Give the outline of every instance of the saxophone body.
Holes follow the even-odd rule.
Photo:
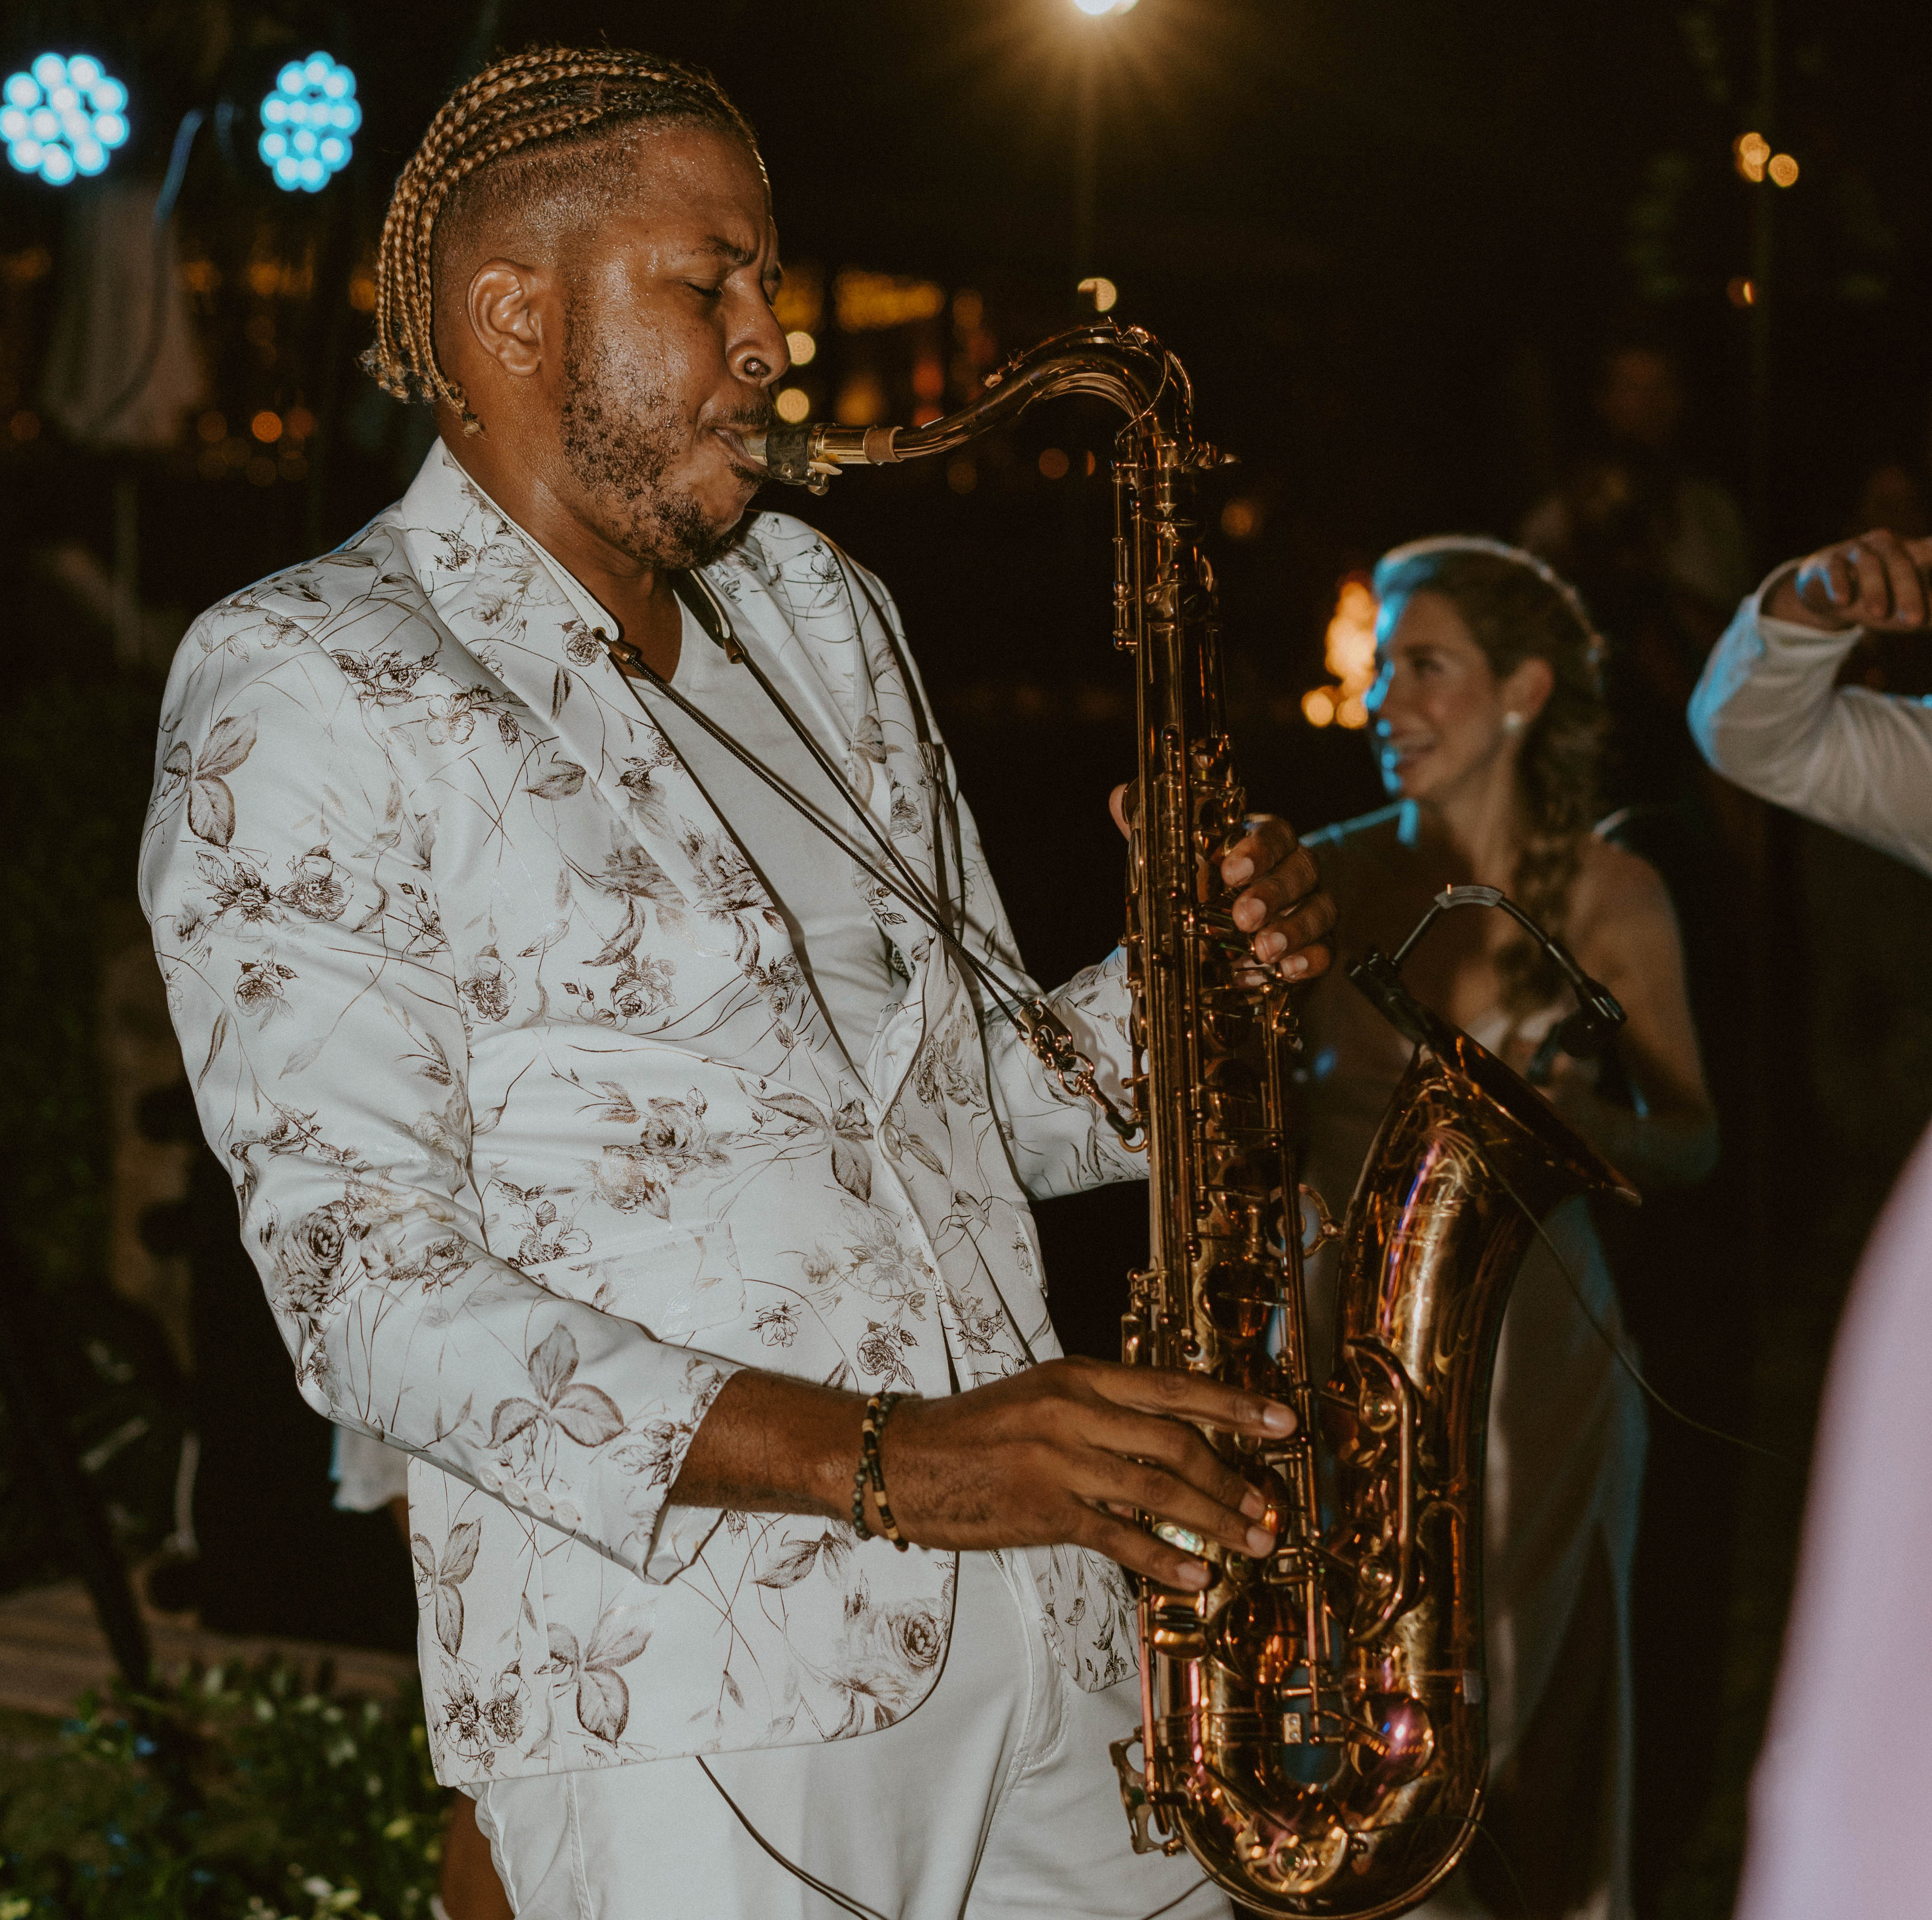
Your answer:
[[[1214,582],[1192,509],[1196,476],[1221,460],[1193,432],[1191,388],[1178,362],[1145,332],[1104,324],[1059,336],[1012,362],[972,405],[922,428],[777,428],[754,448],[774,477],[821,488],[841,466],[887,464],[950,450],[1060,393],[1103,396],[1126,416],[1115,446],[1114,638],[1136,672],[1138,784],[1130,848],[1126,946],[1134,1002],[1134,1121],[1148,1160],[1150,1252],[1132,1278],[1122,1347],[1127,1363],[1191,1369],[1292,1406],[1297,1432],[1264,1445],[1210,1431],[1209,1444],[1270,1494],[1276,1550],[1255,1559],[1163,1525],[1162,1535],[1209,1562],[1210,1582],[1196,1594],[1138,1580],[1143,1725],[1114,1755],[1136,1850],[1190,1852],[1215,1882],[1262,1912],[1376,1920],[1414,1907],[1452,1870],[1475,1832],[1486,1766],[1481,1568],[1483,1460],[1491,1368],[1504,1305],[1538,1220],[1571,1194],[1628,1190],[1514,1072],[1412,1000],[1388,963],[1364,987],[1418,1043],[1340,1228],[1320,1226],[1341,1240],[1335,1365],[1325,1384],[1312,1379],[1305,1307],[1304,1214],[1289,1102],[1298,1040],[1291,988],[1256,970],[1218,864],[1247,816],[1227,728]]]

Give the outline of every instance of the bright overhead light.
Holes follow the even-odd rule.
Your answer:
[[[1082,14],[1094,17],[1123,14],[1132,10],[1137,0],[1073,0],[1074,5]]]
[[[0,140],[4,140],[9,163],[20,172],[34,174],[56,187],[104,171],[112,154],[128,140],[127,88],[106,74],[98,58],[83,53],[69,58],[45,52],[34,59],[28,70],[13,72],[0,86]]]
[[[362,124],[352,70],[320,51],[304,61],[290,62],[278,73],[274,88],[262,100],[260,113],[263,130],[257,150],[278,187],[286,190],[317,192],[348,163],[352,152],[352,136]]]

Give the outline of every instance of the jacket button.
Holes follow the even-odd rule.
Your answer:
[[[564,1528],[574,1529],[582,1526],[582,1515],[574,1506],[566,1502],[556,1502],[554,1518]]]
[[[540,1517],[550,1518],[554,1512],[554,1502],[545,1490],[540,1485],[524,1489],[526,1501],[530,1510]]]
[[[496,1493],[503,1486],[502,1477],[492,1467],[485,1465],[480,1471],[478,1476],[479,1484],[486,1490]]]

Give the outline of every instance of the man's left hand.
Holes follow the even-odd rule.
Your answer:
[[[1287,823],[1274,816],[1251,816],[1246,831],[1222,856],[1220,876],[1228,886],[1240,889],[1232,906],[1235,924],[1250,935],[1256,958],[1288,980],[1310,980],[1327,970],[1332,956],[1323,940],[1336,922],[1334,902],[1321,886],[1316,865]],[[1128,789],[1124,784],[1110,796],[1110,810],[1124,834],[1130,831],[1126,810]]]

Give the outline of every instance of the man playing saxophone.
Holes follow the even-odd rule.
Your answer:
[[[438,1777],[470,1796],[515,1911],[646,1916],[816,1913],[1226,1913],[1191,1859],[1132,1858],[1106,1755],[1138,1718],[1132,1604],[1114,1562],[1184,1592],[1208,1578],[1201,1559],[1132,1523],[1136,1510],[1244,1554],[1268,1550],[1263,1497],[1211,1450],[1196,1424],[1265,1441],[1291,1430],[1288,1409],[1196,1375],[1060,1358],[1046,1312],[1028,1200],[1139,1172],[1096,1104],[1048,1077],[1009,1014],[1033,995],[884,590],[800,522],[746,510],[763,476],[748,452],[788,359],[770,304],[779,272],[767,186],[749,128],[706,75],[633,52],[542,49],[493,65],[451,98],[398,183],[381,248],[374,370],[434,402],[441,437],[405,498],[340,548],[211,608],[184,642],[167,692],[142,885],[207,1132],[236,1179],[244,1231],[313,1406],[407,1454],[424,1692]],[[1287,827],[1258,821],[1222,862],[1255,963],[1294,979],[1321,972],[1332,910]],[[1118,1102],[1128,1060],[1124,964],[1115,954],[1046,998],[1102,1091]]]

